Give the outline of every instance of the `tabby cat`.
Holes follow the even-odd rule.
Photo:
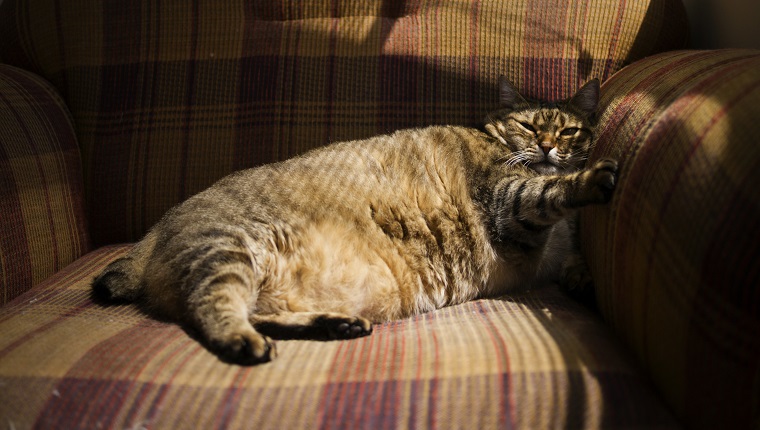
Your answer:
[[[498,295],[572,272],[578,263],[572,244],[572,230],[566,221],[582,206],[608,202],[614,187],[618,163],[607,158],[582,171],[592,139],[593,120],[599,96],[599,81],[586,83],[572,98],[552,106],[527,102],[506,79],[500,79],[501,109],[487,116],[485,131],[451,125],[405,130],[364,140],[332,144],[284,162],[236,172],[172,209],[123,257],[110,264],[93,282],[93,297],[104,302],[139,300],[150,311],[186,325],[224,361],[243,364],[267,362],[277,355],[271,338],[348,339],[371,334],[373,322],[393,320],[482,297]]]

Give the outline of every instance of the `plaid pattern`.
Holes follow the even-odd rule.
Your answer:
[[[376,1],[296,0],[115,1],[93,0],[72,4],[64,0],[43,0],[31,6],[20,0],[5,0],[0,8],[0,51],[7,62],[35,71],[55,84],[72,110],[82,151],[91,232],[94,245],[137,240],[168,208],[236,169],[287,158],[328,142],[358,138],[407,127],[439,123],[478,125],[486,112],[496,107],[498,75],[507,74],[528,96],[553,99],[566,97],[591,76],[606,79],[624,65],[649,54],[684,46],[687,30],[684,9],[678,0],[568,2],[557,0],[436,0]]]
[[[0,63],[0,220],[0,305],[7,302],[64,267],[88,251],[88,244],[83,201],[80,155],[70,117],[61,99],[50,85],[35,75]]]
[[[130,305],[103,308],[89,301],[89,280],[110,261],[126,253],[128,246],[104,247],[85,256],[33,290],[0,309],[0,418],[10,428],[309,428],[611,428],[624,427],[667,428],[676,427],[659,400],[602,322],[551,286],[502,300],[482,300],[378,326],[370,337],[342,342],[278,341],[279,358],[268,364],[251,367],[230,366],[219,361],[178,327],[146,317]]]
[[[723,50],[699,52],[674,52],[656,56],[627,67],[604,85],[602,104],[606,106],[595,156],[612,155],[622,160],[622,171],[611,210],[594,209],[583,214],[582,227],[587,253],[598,288],[598,300],[606,318],[649,369],[661,392],[683,423],[694,428],[757,428],[760,423],[760,263],[760,174],[760,147],[756,143],[760,128],[760,51]]]

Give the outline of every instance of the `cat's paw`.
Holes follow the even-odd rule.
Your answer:
[[[585,263],[577,262],[563,267],[560,282],[560,286],[564,292],[574,299],[591,307],[595,307],[596,302],[595,295],[595,289],[591,275]]]
[[[579,253],[574,252],[569,254],[562,264],[562,272],[560,278],[560,286],[564,292],[576,300],[592,308],[596,308],[596,292],[594,289],[594,284],[588,266]]]
[[[583,172],[583,178],[586,186],[585,188],[588,194],[585,198],[592,203],[605,203],[609,202],[616,185],[618,169],[618,161],[611,159],[605,158],[598,161],[590,168]]]
[[[334,340],[343,339],[351,339],[366,336],[372,333],[372,325],[370,321],[364,318],[359,317],[324,315],[314,319],[314,324],[326,330],[327,337]]]
[[[269,337],[260,334],[253,330],[246,330],[238,333],[233,333],[222,339],[209,342],[212,350],[224,361],[235,364],[247,365],[263,363],[271,361],[277,356],[275,344]]]
[[[570,267],[564,268],[561,279],[561,285],[565,291],[572,293],[576,292],[583,293],[593,289],[593,284],[591,276],[585,265],[578,265]]]

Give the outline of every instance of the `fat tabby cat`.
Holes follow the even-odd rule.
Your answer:
[[[272,338],[347,339],[371,334],[373,323],[398,319],[482,297],[497,296],[556,277],[571,285],[585,281],[573,243],[572,218],[579,207],[608,202],[616,182],[617,162],[606,158],[583,168],[593,139],[594,118],[599,96],[599,81],[590,81],[568,100],[550,105],[526,101],[504,77],[500,82],[500,109],[488,115],[483,130],[454,126],[441,126],[404,130],[370,139],[332,144],[289,160],[233,173],[172,209],[123,257],[110,264],[93,282],[94,298],[104,301],[139,301],[151,312],[187,326],[224,361],[243,364],[266,362],[277,356]]]

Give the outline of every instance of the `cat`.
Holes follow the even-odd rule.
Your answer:
[[[234,173],[171,209],[125,256],[112,262],[92,282],[93,299],[103,302],[139,301],[148,310],[190,328],[224,362],[255,365],[277,357],[272,338],[348,339],[371,334],[372,324],[406,317],[482,297],[496,296],[559,277],[574,265],[566,262],[574,253],[571,227],[567,221],[584,205],[608,203],[615,186],[618,162],[605,158],[582,170],[593,138],[593,121],[599,97],[599,81],[588,81],[572,98],[552,106],[529,103],[505,78],[500,79],[500,109],[488,115],[484,130],[457,126],[434,126],[400,131],[363,140],[335,143],[288,160]]]

